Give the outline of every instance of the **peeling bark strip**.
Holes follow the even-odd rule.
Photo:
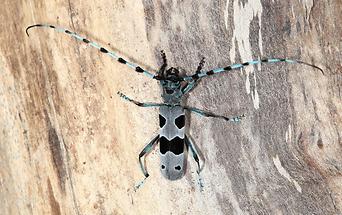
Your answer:
[[[63,158],[63,153],[61,144],[62,144],[57,134],[56,130],[52,125],[49,117],[46,111],[45,112],[45,116],[46,122],[48,129],[48,138],[49,146],[52,157],[53,164],[56,171],[59,182],[59,186],[60,186],[62,192],[65,192],[66,174],[67,176],[66,167]]]

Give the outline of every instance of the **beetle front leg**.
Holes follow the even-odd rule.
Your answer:
[[[195,79],[194,77],[194,79],[186,83],[187,84],[183,87],[182,91],[183,95],[187,93],[193,89],[196,85],[196,84],[199,79]],[[195,74],[197,74],[201,73],[201,71],[205,62],[205,58],[203,57],[200,62],[197,69]]]
[[[196,81],[192,80],[194,81],[187,82],[186,84],[182,89],[182,93],[183,95],[187,93],[192,90],[195,86],[196,85]]]
[[[165,52],[162,50],[161,49],[161,54],[163,62],[162,66],[160,68],[157,73],[156,78],[156,79],[160,80],[161,79],[165,79],[166,75],[165,77],[165,71],[167,67],[167,60]]]

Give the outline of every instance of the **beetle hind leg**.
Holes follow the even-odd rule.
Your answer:
[[[144,183],[145,181],[149,176],[148,172],[147,171],[146,167],[143,162],[141,158],[148,154],[149,153],[153,150],[153,148],[158,141],[159,139],[159,134],[158,134],[148,143],[140,153],[139,156],[139,163],[142,171],[145,177],[145,178],[136,185],[135,184],[134,191],[135,191],[141,187]]]
[[[201,177],[200,173],[202,169],[201,168],[199,161],[199,157],[197,152],[192,142],[188,137],[189,136],[185,135],[185,143],[192,153],[193,159],[196,161],[197,165],[197,169],[196,171],[198,175],[198,184],[200,188],[200,191],[203,191],[204,186],[202,177]]]

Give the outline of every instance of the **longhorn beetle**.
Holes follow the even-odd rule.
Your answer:
[[[142,160],[145,155],[152,151],[155,145],[159,142],[160,168],[162,175],[169,180],[176,180],[182,178],[185,173],[186,155],[186,150],[190,148],[193,158],[197,164],[197,174],[200,174],[201,169],[197,152],[192,142],[185,132],[185,111],[193,112],[205,117],[209,117],[220,118],[226,121],[233,122],[238,122],[245,116],[242,115],[229,118],[225,116],[219,115],[193,107],[184,106],[182,103],[182,97],[195,87],[197,82],[200,78],[233,70],[239,69],[246,66],[267,63],[275,63],[280,62],[304,64],[318,69],[324,74],[322,69],[314,65],[298,60],[294,60],[283,58],[269,58],[258,60],[254,60],[238,64],[233,64],[223,68],[219,68],[207,71],[201,71],[204,64],[204,57],[200,62],[194,74],[190,75],[181,75],[178,69],[173,67],[167,68],[167,61],[165,53],[161,51],[163,63],[159,70],[154,74],[133,63],[127,61],[115,53],[77,34],[66,29],[46,24],[37,24],[26,27],[26,33],[29,37],[28,31],[30,28],[37,27],[51,28],[58,32],[63,32],[97,49],[101,52],[116,60],[120,63],[124,64],[133,69],[137,72],[145,75],[152,79],[158,80],[161,86],[163,103],[147,103],[134,100],[119,92],[118,95],[124,99],[140,107],[159,107],[159,119],[160,131],[143,149],[139,155],[139,161],[141,169],[145,177],[134,189],[138,189],[144,182],[149,175]],[[201,178],[199,184],[202,188]]]

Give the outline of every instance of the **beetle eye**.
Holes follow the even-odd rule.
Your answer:
[[[181,170],[181,167],[179,165],[174,168],[177,170]]]

